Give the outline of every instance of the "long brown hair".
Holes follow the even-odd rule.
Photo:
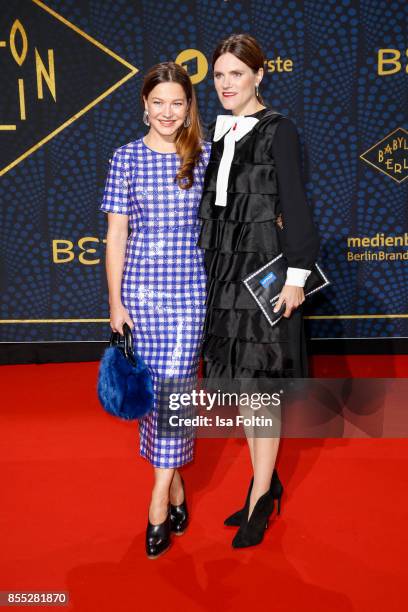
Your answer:
[[[265,56],[257,40],[249,34],[233,34],[221,41],[217,46],[213,54],[212,61],[212,68],[214,69],[215,62],[221,55],[229,52],[251,68],[255,74],[260,68],[264,68]],[[266,105],[260,93],[258,92],[257,98],[260,103]]]
[[[153,66],[146,74],[143,81],[141,92],[142,105],[144,102],[143,97],[147,98],[156,85],[167,82],[176,82],[182,86],[189,105],[188,115],[190,119],[190,127],[180,126],[175,139],[176,150],[181,160],[181,165],[175,176],[175,180],[181,189],[190,189],[194,182],[194,167],[198,162],[202,149],[202,143],[203,135],[199,115],[197,101],[193,85],[187,72],[183,67],[176,63],[171,61],[159,63]]]

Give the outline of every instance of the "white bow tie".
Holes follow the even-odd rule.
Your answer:
[[[249,132],[250,132],[259,119],[252,117],[225,115],[218,115],[216,122],[213,141],[218,141],[226,134],[224,141],[224,148],[222,157],[220,161],[217,177],[216,188],[216,196],[215,205],[220,206],[226,206],[227,202],[227,190],[230,170],[235,150],[235,142],[239,140]]]
[[[237,141],[250,131],[259,120],[258,118],[244,116],[224,115],[218,115],[217,117],[213,141],[219,141],[224,135],[227,132],[236,124],[236,128],[234,130],[234,140]]]

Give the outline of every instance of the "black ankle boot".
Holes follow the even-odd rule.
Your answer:
[[[268,525],[268,520],[274,509],[274,497],[269,489],[265,494],[260,497],[257,501],[248,521],[249,507],[249,496],[244,509],[239,529],[232,542],[233,548],[243,548],[259,544],[263,539],[265,531]]]
[[[180,476],[183,487],[184,495],[184,499],[182,503],[178,505],[171,504],[170,507],[171,531],[176,535],[182,535],[186,529],[188,524],[189,517],[186,499],[184,481],[182,477]]]
[[[155,525],[156,524],[151,524],[149,518],[146,533],[145,545],[148,558],[152,559],[156,558],[165,552],[170,546],[171,525],[170,516],[170,508],[169,506],[166,519],[162,523]]]
[[[280,480],[276,469],[274,469],[271,481],[270,488],[273,498],[277,500],[277,514],[280,515],[281,503],[281,498],[283,491],[283,486]],[[224,524],[228,526],[238,526],[240,525],[244,509],[244,507],[236,512],[225,519]],[[250,484],[249,495],[252,489],[253,481],[253,477]]]

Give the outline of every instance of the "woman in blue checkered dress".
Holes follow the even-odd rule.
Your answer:
[[[186,71],[177,64],[167,62],[153,67],[146,75],[142,89],[142,97],[145,108],[144,121],[151,128],[145,136],[116,149],[111,160],[101,209],[109,214],[106,259],[112,331],[122,331],[122,324],[127,321],[133,332],[135,349],[152,371],[155,393],[155,404],[153,412],[140,420],[140,454],[153,465],[155,473],[146,537],[146,550],[149,557],[155,557],[166,550],[170,542],[170,530],[178,534],[183,532],[188,521],[183,482],[177,468],[192,460],[194,439],[191,434],[163,437],[159,427],[161,385],[170,380],[193,380],[197,373],[205,313],[206,279],[203,256],[197,245],[200,226],[197,214],[210,147],[202,138],[194,90]],[[128,224],[132,232],[128,238]]]

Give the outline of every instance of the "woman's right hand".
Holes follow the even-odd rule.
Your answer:
[[[126,307],[121,303],[110,308],[110,326],[113,332],[118,332],[123,336],[123,325],[125,322],[129,325],[130,329],[134,329],[134,324],[132,320]]]

